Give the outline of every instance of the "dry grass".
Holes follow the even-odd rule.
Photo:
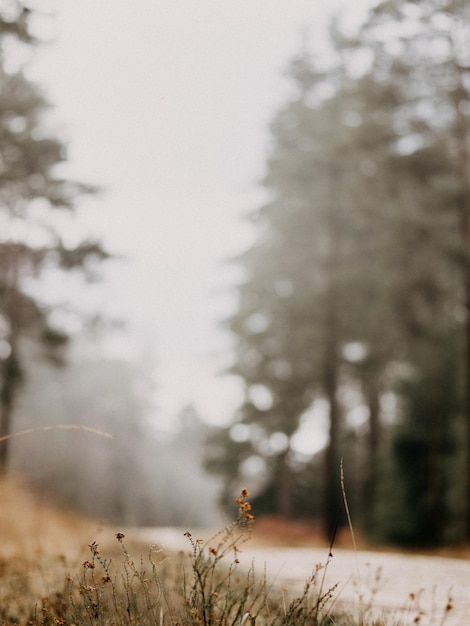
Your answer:
[[[20,556],[35,562],[47,556],[55,558],[61,556],[72,560],[78,558],[80,553],[87,544],[87,540],[97,532],[98,524],[76,514],[56,508],[43,501],[26,488],[23,482],[18,478],[2,478],[0,482],[0,527],[1,531],[0,552],[0,558],[6,560]]]
[[[266,546],[311,547],[328,549],[330,541],[325,535],[320,524],[309,521],[299,521],[280,518],[282,517],[266,515],[258,518],[253,533],[253,540],[257,545]],[[339,529],[335,537],[335,547],[343,549],[352,549],[353,547],[349,529]],[[371,544],[355,530],[357,548],[362,549],[371,549]]]
[[[306,580],[304,591],[291,597],[285,589],[274,593],[264,572],[255,571],[254,564],[241,563],[240,546],[252,537],[253,521],[246,491],[237,499],[238,517],[234,522],[206,541],[187,533],[188,550],[167,555],[159,546],[132,544],[124,535],[68,512],[52,508],[32,495],[19,480],[8,479],[0,481],[0,626],[134,626],[308,626],[386,626],[394,623],[356,618],[347,614],[330,614],[335,604],[335,589],[323,588],[323,575],[329,563],[319,565]],[[255,525],[254,541],[258,543],[301,545],[327,545],[318,529],[310,525],[265,518]]]
[[[253,543],[261,547],[266,546],[320,548],[328,549],[330,542],[323,532],[320,524],[316,524],[310,521],[297,521],[266,515],[257,518],[253,534]],[[371,551],[407,554],[418,554],[424,556],[438,556],[466,560],[470,560],[470,544],[455,544],[429,549],[408,549],[381,544],[371,543],[356,527],[355,532],[356,548],[361,551]],[[335,539],[335,549],[353,550],[354,548],[351,538],[350,530],[346,527],[338,530]]]
[[[317,618],[327,601],[328,595],[320,601],[312,594],[316,573],[311,576],[302,597],[289,600],[272,595],[264,574],[255,573],[254,565],[239,563],[239,547],[252,536],[253,518],[245,490],[237,500],[238,516],[234,522],[205,542],[187,532],[188,550],[168,556],[159,546],[146,547],[139,553],[133,552],[123,533],[113,533],[109,528],[98,528],[96,524],[73,514],[52,508],[32,495],[17,478],[0,481],[0,531],[0,625],[50,626],[56,624],[80,626],[86,624],[97,626],[126,625],[187,626],[290,625],[303,623],[320,624]]]

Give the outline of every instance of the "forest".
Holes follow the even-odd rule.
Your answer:
[[[218,493],[225,506],[246,486],[257,514],[320,521],[329,537],[346,522],[339,471],[343,468],[348,502],[361,530],[372,540],[406,546],[433,546],[470,539],[470,5],[464,0],[386,0],[373,5],[362,25],[353,28],[338,14],[330,23],[328,53],[314,54],[306,33],[285,74],[291,89],[269,127],[270,145],[262,184],[268,200],[246,217],[256,235],[252,246],[228,261],[240,271],[236,308],[223,323],[234,344],[228,372],[243,382],[244,400],[228,426],[210,426],[188,406],[170,446],[157,437],[147,418],[147,400],[154,392],[142,366],[99,355],[98,321],[44,302],[40,286],[64,272],[84,291],[95,285],[103,265],[113,262],[113,255],[100,242],[72,235],[66,225],[80,197],[98,191],[85,183],[61,178],[58,167],[67,158],[64,143],[44,132],[42,121],[49,105],[41,91],[12,60],[38,43],[31,29],[32,11],[20,2],[0,3],[0,472],[25,471],[40,489],[52,484],[62,502],[86,512],[142,525],[204,523],[215,513],[198,508],[197,493]],[[60,424],[65,413],[79,424],[115,435],[113,447],[76,431],[74,449],[64,446],[64,431],[29,438],[8,438],[17,430]],[[169,490],[165,468],[170,465],[178,469]],[[316,445],[307,427],[313,425],[321,444]]]
[[[214,431],[206,452],[206,467],[225,476],[227,494],[249,481],[256,510],[289,518],[320,518],[330,537],[345,522],[339,471],[343,463],[346,489],[355,518],[371,539],[403,545],[435,545],[468,539],[470,502],[470,163],[469,159],[470,5],[457,0],[389,0],[372,7],[364,24],[354,33],[338,16],[330,25],[331,54],[325,59],[310,53],[308,36],[287,70],[292,92],[272,121],[270,150],[263,182],[269,200],[248,216],[257,234],[255,244],[233,261],[242,271],[236,312],[225,321],[235,340],[235,353],[230,372],[242,378],[247,393],[232,426]],[[326,445],[309,455],[296,450],[295,441],[306,422],[326,423]]]
[[[0,476],[19,476],[42,498],[98,520],[140,525],[203,525],[216,515],[215,495],[203,510],[198,506],[197,495],[203,488],[215,493],[221,482],[201,472],[199,455],[206,425],[191,407],[183,407],[175,418],[172,431],[163,432],[153,421],[155,387],[152,364],[142,355],[116,354],[107,345],[121,341],[129,332],[125,320],[106,318],[86,302],[89,296],[104,288],[107,267],[126,263],[96,239],[83,232],[78,219],[80,200],[101,191],[92,185],[65,177],[61,168],[68,159],[67,143],[51,128],[52,106],[40,84],[31,79],[28,71],[38,47],[43,45],[40,26],[55,18],[44,3],[0,0]]]

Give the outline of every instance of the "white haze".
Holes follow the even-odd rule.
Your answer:
[[[233,309],[236,272],[222,261],[241,252],[252,240],[253,232],[241,217],[261,203],[264,195],[258,184],[269,147],[268,123],[287,95],[289,86],[283,74],[292,55],[299,50],[303,28],[307,25],[312,49],[324,50],[327,18],[341,3],[321,0],[216,0],[60,0],[50,3],[55,13],[47,29],[56,41],[38,52],[30,72],[42,84],[55,107],[51,119],[58,132],[70,144],[66,175],[102,186],[104,193],[81,201],[82,216],[75,226],[85,233],[101,237],[109,249],[128,257],[109,270],[106,284],[93,289],[90,305],[109,315],[129,320],[131,332],[117,348],[129,355],[144,355],[155,363],[156,395],[155,419],[160,423],[170,423],[183,405],[192,403],[206,421],[227,423],[239,401],[242,387],[232,378],[217,375],[230,361],[231,339],[218,323]],[[346,3],[359,13],[366,0]]]

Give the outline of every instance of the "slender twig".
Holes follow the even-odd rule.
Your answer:
[[[49,425],[27,429],[6,435],[0,437],[0,442],[2,442],[10,439],[43,431],[60,430],[82,430],[103,437],[111,439],[114,437],[111,434],[88,426],[75,424],[61,424],[59,425]]]
[[[349,528],[352,540],[356,563],[357,573],[359,586],[360,588],[360,573],[359,566],[358,553],[354,530],[350,513],[346,492],[344,481],[344,474],[343,459],[341,459],[340,466],[340,477],[341,485],[343,500],[347,517],[348,523]]]

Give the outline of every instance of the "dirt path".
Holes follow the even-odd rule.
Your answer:
[[[470,561],[443,557],[415,556],[379,552],[359,551],[357,555],[352,551],[337,549],[327,567],[323,587],[324,592],[336,585],[333,596],[336,607],[343,606],[357,618],[369,610],[366,617],[388,614],[389,623],[398,622],[404,626],[418,623],[422,626],[465,626],[470,623]],[[286,589],[286,593],[291,594],[299,591],[317,564],[325,564],[328,550],[308,547],[263,547],[251,546],[247,543],[239,557],[242,566],[249,567],[253,560],[256,571],[262,576],[265,564],[268,578],[274,587]],[[139,539],[158,543],[170,550],[187,548],[188,544],[183,535],[184,529],[155,528],[139,531]],[[446,611],[447,604],[453,605],[450,610]]]
[[[443,623],[447,626],[463,626],[470,623],[470,563],[462,560],[434,557],[409,556],[396,554],[362,551],[357,554],[348,550],[335,550],[326,571],[323,587],[324,592],[335,585],[334,597],[339,605],[345,605],[357,617],[372,606],[374,617],[386,613],[402,623],[438,626]],[[246,555],[254,558],[260,572],[262,564],[266,563],[268,573],[280,586],[284,585],[290,588],[301,588],[306,578],[318,563],[325,563],[327,554],[324,550],[305,548],[256,548],[246,550]],[[450,602],[452,609],[445,611]]]

